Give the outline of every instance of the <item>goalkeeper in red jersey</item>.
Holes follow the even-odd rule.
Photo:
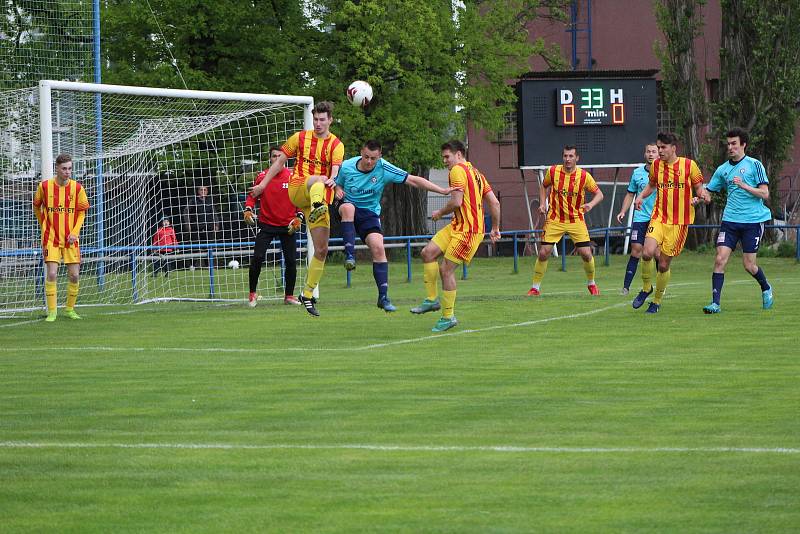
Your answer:
[[[259,196],[260,206],[257,218],[254,212],[256,198],[247,195],[244,219],[246,224],[258,227],[254,250],[249,269],[249,307],[257,306],[257,284],[269,244],[276,238],[280,239],[284,263],[284,285],[285,291],[284,304],[299,305],[299,300],[293,295],[296,281],[296,243],[295,232],[302,226],[297,210],[290,200],[288,194],[288,186],[291,172],[283,165]],[[278,161],[282,153],[279,147],[270,147],[270,163]],[[266,175],[266,171],[262,171],[255,179],[254,185],[261,183]]]

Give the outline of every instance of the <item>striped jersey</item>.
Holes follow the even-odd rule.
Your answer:
[[[693,195],[693,185],[703,182],[703,176],[697,165],[693,160],[679,156],[674,163],[669,164],[659,159],[654,161],[650,168],[649,182],[652,187],[657,189],[657,195],[653,210],[652,219],[667,224],[687,225],[693,223],[695,212],[691,202]]]
[[[454,212],[451,224],[453,232],[468,233],[478,233],[483,234],[485,230],[484,212],[482,199],[484,195],[492,191],[491,186],[483,174],[469,162],[455,164],[450,170],[448,176],[449,186],[458,188],[463,191],[463,202]]]
[[[281,147],[281,151],[289,158],[295,157],[296,161],[289,183],[290,187],[304,184],[307,178],[317,175],[330,177],[333,166],[340,166],[344,158],[344,146],[337,136],[331,133],[324,139],[316,137],[313,130],[302,130],[292,135]]]
[[[592,175],[585,170],[576,166],[572,173],[566,174],[563,165],[553,165],[546,172],[543,184],[544,187],[552,186],[549,197],[548,219],[565,223],[573,223],[577,221],[584,221],[583,211],[581,207],[585,202],[585,192],[597,192],[599,189]]]
[[[34,197],[33,204],[34,210],[42,230],[42,246],[68,247],[67,239],[70,234],[78,235],[84,220],[86,210],[90,207],[86,193],[81,184],[73,180],[69,180],[65,186],[59,186],[55,178],[40,182]],[[78,246],[76,241],[73,247]]]

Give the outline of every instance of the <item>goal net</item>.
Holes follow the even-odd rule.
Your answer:
[[[0,108],[11,111],[0,119],[0,175],[2,182],[0,232],[0,316],[40,311],[44,307],[43,284],[44,268],[40,248],[40,230],[32,209],[32,198],[40,179],[52,177],[55,156],[65,152],[73,157],[73,177],[85,187],[91,206],[81,231],[81,286],[78,305],[127,304],[167,300],[242,300],[248,296],[248,269],[256,230],[242,224],[245,197],[257,173],[269,166],[269,147],[281,145],[290,134],[310,124],[311,97],[189,91],[45,81],[37,88],[0,92]],[[262,298],[283,298],[283,268],[280,247],[276,241],[269,248],[257,287]],[[298,280],[302,280],[306,261],[306,237],[298,234]],[[160,226],[174,228],[178,243],[166,246],[156,236]],[[66,276],[59,276],[59,306],[64,303]]]

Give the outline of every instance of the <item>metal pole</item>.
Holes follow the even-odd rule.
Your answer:
[[[102,113],[102,102],[100,93],[95,93],[95,121],[97,153],[96,191],[95,204],[97,240],[96,245],[101,258],[105,256],[104,221],[104,191]],[[97,85],[102,83],[101,76],[100,16],[100,0],[93,0],[94,33],[94,81]],[[97,275],[98,288],[103,291],[105,283],[105,264],[102,259],[98,262]]]

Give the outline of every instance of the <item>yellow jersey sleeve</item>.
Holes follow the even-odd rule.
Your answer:
[[[585,181],[584,186],[585,191],[594,193],[599,189],[597,184],[595,180],[591,174],[587,172]]]
[[[293,157],[298,153],[299,144],[300,132],[297,132],[290,136],[287,140],[281,147],[281,151],[289,158]]]
[[[341,142],[339,142],[336,147],[335,147],[331,156],[331,166],[341,166],[344,158],[344,144]]]
[[[448,177],[449,186],[459,188],[463,191],[467,190],[466,189],[467,183],[467,176],[464,168],[459,165],[455,165],[449,172]]]
[[[702,173],[694,160],[690,160],[690,181],[693,186],[699,183],[703,182],[703,178]]]

